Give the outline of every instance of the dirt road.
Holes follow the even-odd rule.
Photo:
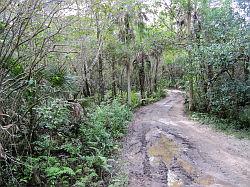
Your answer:
[[[166,98],[151,105],[143,107],[136,112],[134,119],[130,126],[128,135],[125,140],[122,159],[126,162],[124,169],[129,178],[129,187],[153,187],[204,186],[231,186],[250,187],[250,140],[239,140],[233,137],[230,137],[221,133],[215,132],[208,127],[200,125],[188,119],[183,112],[183,100],[182,93],[177,90],[170,90]]]

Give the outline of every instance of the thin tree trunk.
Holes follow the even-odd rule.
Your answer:
[[[116,77],[115,72],[116,74],[115,67],[115,61],[113,58],[112,63],[112,98],[114,99],[115,98],[117,93],[116,92]]]
[[[145,70],[144,65],[144,58],[142,53],[141,60],[141,66],[139,72],[140,87],[142,102],[145,98],[145,75],[144,68]]]
[[[160,57],[156,56],[156,66],[154,80],[154,90],[156,93],[158,86],[157,84],[159,83],[157,83],[158,79],[157,81],[158,73],[159,62],[159,58]]]
[[[131,98],[131,70],[130,63],[128,60],[127,64],[126,69],[127,67],[126,71],[127,75],[127,100],[129,105],[133,104],[132,103]]]
[[[207,75],[208,79],[207,90],[208,95],[207,100],[208,98],[207,112],[210,112],[211,110],[211,103],[212,87],[213,87],[212,80],[214,75],[213,74],[213,66],[210,64],[208,64],[207,69]]]
[[[147,86],[149,89],[148,97],[149,96],[152,94],[153,90],[152,86],[153,82],[152,84],[152,78],[151,71],[150,69],[148,73],[148,79],[147,77],[148,81],[147,85],[148,84]]]
[[[209,112],[207,111],[209,103],[208,98],[208,84],[206,79],[207,79],[206,67],[203,61],[202,61],[200,65],[200,76],[202,89],[201,89],[203,93],[201,94],[205,97],[201,99],[204,99],[204,109],[203,107],[204,112]]]
[[[100,101],[103,101],[104,99],[104,93],[105,95],[104,91],[105,93],[104,86],[103,71],[103,61],[101,55],[99,57],[98,69],[99,79],[99,89],[100,97]]]
[[[104,99],[104,94],[105,90],[104,89],[103,72],[103,61],[101,51],[98,56],[98,75],[99,91],[99,101],[103,101]],[[99,22],[99,18],[97,12],[96,14],[96,30],[97,28],[96,32],[97,34],[98,46],[99,46],[101,42],[101,32]]]
[[[128,68],[123,68],[120,75],[120,84],[119,86],[120,90],[120,94],[123,101],[123,93],[124,79],[124,73],[125,69],[126,69]]]
[[[244,77],[246,84],[248,82],[249,76],[249,65],[250,57],[247,57],[244,61]]]
[[[189,110],[192,111],[194,110],[194,85],[193,76],[192,74],[189,78]],[[191,40],[191,0],[188,0],[188,6],[187,23],[187,27],[188,41],[190,44]],[[190,51],[188,52],[189,60],[189,64],[192,69],[192,64]]]
[[[249,64],[250,58],[249,56],[245,59],[244,60],[244,80],[246,85],[250,84],[248,83],[249,79],[248,81],[249,77]],[[249,98],[248,98],[249,96],[248,95],[249,89],[246,89],[245,93],[244,91],[244,99],[243,103],[244,102],[243,104],[244,106],[250,103],[247,102],[249,102]]]
[[[87,70],[86,63],[88,62],[85,62],[84,65],[84,77],[85,81],[84,79],[85,85],[85,91],[86,89],[85,96],[87,97],[91,95],[88,81],[87,74]]]

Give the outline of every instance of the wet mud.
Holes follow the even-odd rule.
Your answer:
[[[134,119],[129,128],[129,132],[124,142],[124,146],[121,159],[125,161],[123,168],[129,179],[128,184],[129,187],[174,187],[191,186],[195,187],[204,186],[231,186],[250,187],[250,140],[239,140],[214,131],[207,127],[199,125],[198,123],[190,120],[185,116],[183,108],[183,93],[177,90],[170,90],[168,97],[158,102],[140,109],[135,114]]]

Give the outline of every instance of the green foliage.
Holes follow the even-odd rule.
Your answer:
[[[242,82],[238,81],[233,81],[229,80],[224,83],[220,83],[220,85],[213,90],[208,97],[210,97],[212,101],[211,102],[211,109],[214,113],[218,114],[223,117],[232,118],[238,118],[238,116],[239,110],[237,106],[238,104],[244,102],[244,95],[246,87]]]
[[[122,136],[126,131],[126,125],[130,119],[131,117],[131,113],[128,108],[120,104],[118,101],[115,100],[109,105],[102,104],[95,109],[95,112],[91,115],[90,119],[92,120],[92,123],[98,126],[101,125],[106,128],[107,131],[116,139],[121,138]]]
[[[46,168],[45,172],[47,177],[50,179],[48,180],[53,180],[59,177],[62,177],[62,175],[67,175],[71,177],[75,176],[75,173],[71,168],[67,167],[63,166],[65,167],[52,167]]]
[[[0,35],[2,31],[3,33],[3,31],[5,27],[5,23],[2,21],[0,21]]]
[[[63,86],[64,83],[65,85],[66,79],[66,70],[61,68],[56,67],[52,67],[47,73],[48,80],[51,84],[54,87],[58,87]]]
[[[131,106],[132,108],[136,108],[142,105],[141,104],[141,103],[139,95],[140,95],[140,94],[134,91],[132,91],[131,94]]]
[[[168,87],[168,81],[164,79],[160,79],[162,80],[159,80],[157,91],[153,92],[150,96],[149,94],[148,101],[148,103],[156,102],[157,101],[165,97],[166,97],[167,94],[166,87]]]
[[[34,78],[29,78],[31,79],[25,82],[27,82],[27,86],[25,90],[24,91],[23,95],[27,102],[31,105],[34,103],[38,96],[39,89],[37,83],[36,79]]]
[[[94,96],[90,97],[88,97],[80,99],[78,101],[81,105],[83,108],[90,108],[96,105],[96,101]]]
[[[129,108],[115,100],[110,103],[106,103],[89,110],[89,114],[86,121],[78,121],[76,124],[72,118],[69,103],[62,100],[57,99],[55,100],[49,100],[41,106],[36,108],[39,120],[38,127],[34,129],[36,136],[32,139],[36,139],[31,144],[33,151],[33,155],[21,156],[18,158],[22,165],[14,163],[9,164],[9,170],[4,170],[5,166],[4,162],[1,162],[0,172],[15,172],[15,180],[13,181],[6,179],[5,183],[10,183],[10,186],[20,185],[23,186],[35,185],[50,186],[99,186],[104,175],[107,176],[110,171],[110,167],[107,161],[111,154],[118,149],[117,139],[118,141],[126,131],[127,125],[132,115]]]
[[[241,123],[245,124],[243,126],[250,129],[250,106],[249,106],[245,108],[240,112],[239,117],[239,118],[241,122]]]
[[[3,68],[5,68],[9,71],[12,76],[17,76],[24,72],[24,66],[19,62],[15,59],[14,58],[10,58],[6,60],[3,64]]]
[[[163,98],[166,97],[166,90],[162,89],[158,89],[157,91],[152,93],[148,99],[148,102],[151,103],[158,101]]]
[[[111,134],[110,135],[104,127],[104,123],[103,125],[101,121],[100,123],[94,124],[93,123],[82,125],[80,128],[80,132],[82,136],[82,138],[86,145],[85,150],[88,153],[92,153],[97,154],[95,153],[109,154],[112,149],[114,145],[114,143]]]
[[[244,119],[240,120],[242,114],[244,116],[242,108],[247,107],[249,98],[247,94],[248,90],[248,83],[249,75],[247,66],[245,64],[249,59],[249,55],[246,54],[249,47],[247,40],[247,24],[242,16],[232,8],[229,0],[222,3],[220,8],[216,7],[210,7],[207,3],[203,3],[199,14],[201,22],[194,27],[195,31],[193,35],[188,38],[192,41],[186,49],[189,53],[188,58],[186,58],[185,74],[184,79],[188,82],[193,79],[194,107],[197,112],[206,112],[215,115],[220,118],[227,118],[231,120],[238,120],[241,124],[237,124],[236,128],[240,127],[243,128],[248,126]],[[190,86],[188,86],[186,91],[190,91]]]
[[[51,66],[44,70],[40,73],[42,78],[43,77],[45,81],[46,79],[46,84],[43,85],[43,92],[45,92],[44,94],[50,93],[50,94],[52,97],[65,98],[66,95],[69,94],[73,95],[79,92],[79,86],[76,79],[76,76],[73,75],[69,73],[65,66],[51,65]]]
[[[70,114],[69,105],[67,102],[60,100],[53,100],[52,102],[48,102],[48,104],[46,104],[38,108],[37,109],[38,115],[40,119],[40,120],[39,124],[41,128],[45,128],[50,130],[57,129],[66,128],[67,131],[67,126],[69,126],[70,120]]]

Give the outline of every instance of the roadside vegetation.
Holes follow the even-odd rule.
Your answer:
[[[131,119],[133,109],[154,102],[165,96],[167,87],[182,89],[187,92],[186,99],[187,108],[191,111],[208,114],[209,119],[219,119],[223,121],[237,121],[237,123],[224,123],[218,127],[248,134],[250,121],[249,114],[249,2],[242,0],[233,1],[227,0],[218,2],[193,0],[168,0],[150,1],[128,0],[64,0],[60,1],[38,0],[0,0],[0,186],[108,186],[112,177],[112,161],[119,149],[119,143],[126,133],[128,123]]]

